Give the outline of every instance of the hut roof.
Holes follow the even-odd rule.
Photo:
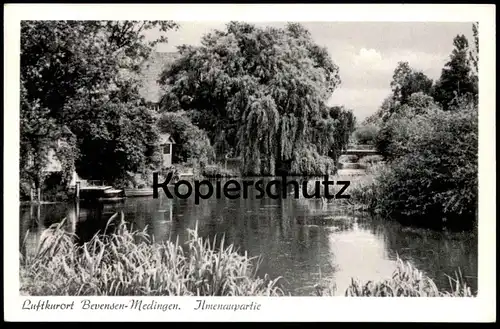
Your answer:
[[[161,133],[160,136],[161,144],[164,144],[168,142],[172,144],[176,144],[175,140],[173,139],[169,133]]]

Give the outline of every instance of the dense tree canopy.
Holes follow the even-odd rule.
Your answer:
[[[399,62],[394,72],[392,82],[391,80],[391,85],[393,101],[400,105],[406,104],[413,93],[421,92],[425,94],[431,94],[433,81],[424,74],[411,68],[408,62]]]
[[[152,113],[144,107],[137,90],[139,82],[136,74],[140,68],[140,64],[148,57],[152,47],[158,42],[166,40],[164,36],[150,42],[146,42],[143,31],[155,28],[165,32],[177,26],[174,22],[166,21],[23,21],[21,25],[21,84],[23,92],[21,96],[21,155],[26,159],[35,159],[38,174],[44,165],[35,154],[45,153],[40,146],[41,141],[52,142],[58,138],[55,134],[40,138],[44,131],[58,131],[54,128],[67,127],[75,136],[77,151],[74,155],[78,171],[89,178],[113,180],[122,178],[128,170],[135,171],[143,169],[154,160],[152,148],[156,137]]]
[[[411,68],[408,62],[398,62],[393,74],[393,78],[390,84],[392,92],[385,98],[377,111],[373,114],[365,119],[363,125],[370,125],[375,124],[380,126],[389,119],[392,115],[406,110],[411,102],[410,108],[414,106],[416,101],[424,105],[433,102],[432,93],[433,95],[433,81],[422,72]]]
[[[246,23],[230,22],[224,31],[216,30],[204,36],[199,47],[183,46],[179,48],[180,58],[163,72],[159,82],[165,86],[165,94],[162,100],[162,110],[167,111],[185,110],[194,124],[206,131],[219,155],[231,154],[240,155],[243,161],[243,172],[249,174],[275,174],[282,166],[298,173],[310,173],[316,169],[328,167],[332,162],[327,156],[335,145],[341,145],[344,140],[344,132],[334,129],[347,124],[335,122],[349,117],[331,113],[324,103],[340,83],[338,68],[333,62],[327,51],[314,43],[308,31],[299,24],[289,24],[283,29],[269,27],[261,28]],[[309,162],[325,162],[318,167]]]
[[[473,70],[473,76],[477,78],[478,74],[479,58],[479,46],[478,23],[474,23],[472,27],[473,32],[474,44],[474,48],[469,51],[470,62],[472,66]]]
[[[478,91],[477,80],[474,75],[473,69],[474,65],[471,66],[469,54],[469,43],[467,39],[464,35],[458,35],[453,41],[454,48],[450,56],[450,60],[446,63],[442,71],[440,78],[436,83],[434,95],[434,99],[446,110],[454,108],[451,101],[455,101],[462,97],[470,97],[472,101],[477,98]]]

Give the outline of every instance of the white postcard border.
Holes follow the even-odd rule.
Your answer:
[[[4,171],[4,301],[5,321],[250,321],[347,321],[486,322],[496,321],[496,233],[495,110],[496,73],[495,60],[495,5],[364,5],[199,5],[157,5],[37,4],[10,4],[4,6]],[[24,301],[28,298],[19,294],[19,259],[18,255],[19,235],[19,200],[18,196],[19,164],[19,77],[20,21],[31,19],[74,19],[78,20],[123,19],[171,19],[177,21],[226,21],[230,20],[265,21],[435,21],[443,22],[460,21],[479,21],[480,52],[479,71],[480,108],[479,128],[479,221],[478,298],[384,298],[294,297],[206,297],[148,297],[138,298],[145,302],[153,300],[164,303],[179,303],[181,311],[85,311],[75,307],[74,311],[26,311],[21,309]],[[260,311],[193,311],[200,298],[210,302],[237,303],[252,302],[261,304]],[[89,299],[94,303],[128,301],[136,297],[29,297],[30,301],[48,300],[52,303],[75,301],[76,307],[84,299]]]

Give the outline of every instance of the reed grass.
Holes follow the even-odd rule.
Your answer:
[[[440,290],[436,285],[432,279],[416,268],[408,261],[404,261],[398,257],[397,260],[397,266],[391,278],[384,279],[376,282],[372,281],[368,281],[364,283],[352,277],[351,282],[345,293],[345,297],[475,297],[478,293],[473,293],[465,281],[460,271],[456,272],[454,278],[448,276],[451,287],[447,290]],[[317,296],[335,296],[335,290],[328,287],[317,291]]]
[[[184,296],[277,296],[284,294],[278,285],[279,278],[272,280],[267,276],[260,278],[256,275],[258,264],[255,259],[238,253],[233,246],[224,247],[224,239],[204,240],[197,235],[197,228],[189,232],[190,236],[186,250],[177,242],[152,243],[144,231],[129,231],[122,217],[114,233],[106,235],[96,234],[91,241],[79,246],[74,244],[74,237],[62,228],[63,223],[49,227],[43,234],[35,254],[27,258],[21,257],[21,291],[32,296],[45,295],[77,295],[146,296],[163,296],[167,295]]]

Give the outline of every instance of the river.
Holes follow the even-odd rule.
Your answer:
[[[337,295],[343,295],[352,277],[365,281],[390,277],[396,265],[395,260],[398,255],[429,275],[441,289],[450,287],[446,274],[451,275],[460,268],[473,290],[477,290],[477,237],[468,233],[454,233],[405,227],[395,222],[378,220],[354,209],[337,207],[334,201],[326,206],[318,199],[270,198],[256,199],[251,189],[248,198],[232,199],[212,197],[195,205],[194,199],[168,199],[162,192],[157,200],[151,197],[131,198],[115,203],[101,203],[90,206],[82,204],[76,206],[74,202],[36,205],[20,205],[20,240],[27,239],[27,253],[32,250],[43,229],[65,217],[69,219],[69,229],[73,231],[83,240],[88,240],[98,230],[105,227],[107,219],[117,211],[123,211],[127,220],[137,229],[147,228],[148,233],[157,241],[179,238],[180,242],[186,241],[188,228],[193,229],[197,223],[200,236],[212,238],[224,234],[227,243],[232,243],[241,251],[247,250],[250,256],[261,256],[260,274],[267,273],[272,277],[283,276],[285,287],[294,296],[314,295],[314,284],[335,282]]]

